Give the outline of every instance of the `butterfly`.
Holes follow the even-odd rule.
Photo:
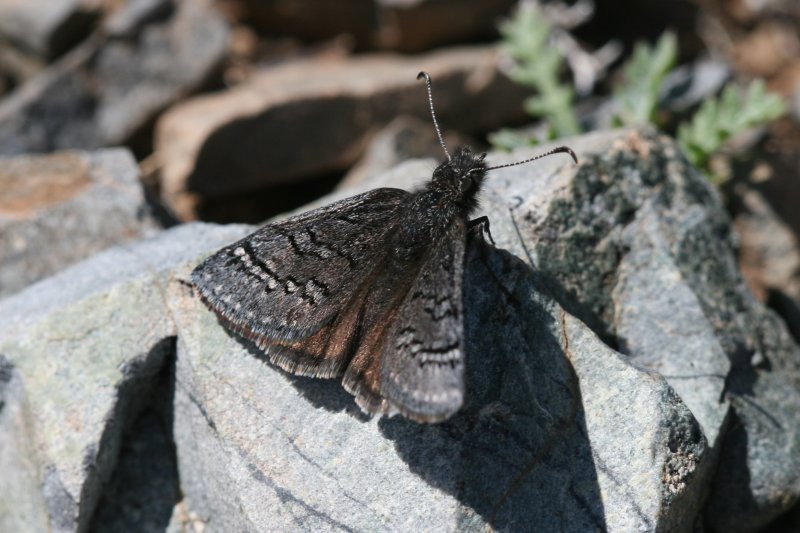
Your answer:
[[[366,413],[399,414],[416,421],[432,423],[446,420],[461,408],[465,397],[465,358],[462,285],[467,235],[474,227],[490,235],[487,217],[470,218],[478,206],[478,196],[488,171],[529,162],[556,153],[568,153],[577,164],[575,153],[565,146],[517,163],[487,168],[484,155],[462,146],[451,155],[444,142],[434,111],[431,76],[422,71],[417,77],[426,81],[430,113],[446,159],[434,170],[431,181],[415,193],[393,188],[375,189],[263,227],[211,255],[194,269],[191,278],[201,299],[228,329],[254,342],[278,366],[293,374],[324,378],[342,377],[343,388],[355,396],[356,402]]]

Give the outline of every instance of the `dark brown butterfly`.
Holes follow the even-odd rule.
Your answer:
[[[462,291],[464,258],[469,228],[480,226],[488,232],[487,217],[469,220],[488,170],[510,166],[485,167],[485,154],[476,154],[464,146],[451,155],[446,148],[434,113],[430,76],[423,71],[432,119],[447,159],[437,167],[429,184],[414,193],[392,188],[377,189],[266,226],[213,254],[193,270],[192,279],[201,297],[228,328],[256,343],[274,363],[293,374],[329,378],[343,376],[343,385],[366,413],[399,413],[419,422],[435,422],[447,419],[461,407],[465,396]],[[555,153],[567,153],[577,160],[571,148],[560,147],[542,155],[512,165],[525,163]]]

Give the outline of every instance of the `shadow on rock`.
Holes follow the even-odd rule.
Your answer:
[[[156,375],[151,376],[149,388],[130,387],[129,393],[134,394],[134,390],[146,399],[145,404],[120,421],[127,426],[121,438],[117,462],[104,488],[88,530],[108,532],[143,531],[164,531],[169,524],[173,510],[180,497],[179,478],[173,432],[173,412],[175,339],[169,338],[156,345],[154,351],[160,350],[165,352],[161,367]]]
[[[746,429],[737,416],[731,425],[731,429],[727,434],[721,452],[721,464],[737,465],[737,468],[721,468],[717,470],[712,486],[707,508],[705,509],[706,525],[711,531],[737,531],[758,530],[760,523],[752,524],[743,523],[740,516],[733,516],[728,510],[732,508],[747,510],[754,510],[758,505],[751,491],[739,491],[737,487],[750,487],[751,478],[747,458],[748,437]]]
[[[463,409],[447,422],[433,425],[419,424],[398,416],[379,420],[379,430],[394,443],[399,456],[430,485],[453,495],[464,505],[455,525],[458,530],[488,523],[501,530],[528,530],[535,523],[537,530],[605,530],[605,516],[587,431],[577,377],[565,352],[566,340],[561,323],[562,309],[543,293],[544,281],[527,264],[507,252],[475,240],[468,247],[464,278],[465,342],[467,349],[467,402]],[[280,370],[312,405],[334,412],[347,412],[363,422],[371,418],[361,412],[339,381],[297,377]],[[253,356],[277,369],[254,343],[237,337]]]
[[[238,342],[247,349],[250,354],[286,377],[298,391],[302,397],[316,407],[335,413],[342,412],[347,412],[355,418],[363,422],[369,421],[371,416],[361,411],[355,403],[353,396],[344,389],[341,384],[341,378],[322,379],[295,375],[284,370],[277,365],[273,364],[265,353],[257,347],[255,343],[243,337],[236,335]]]
[[[484,520],[500,530],[541,530],[604,530],[605,518],[576,375],[566,355],[558,308],[537,290],[541,281],[528,265],[505,251],[477,242],[468,248],[465,278],[465,290],[468,402],[459,414],[440,425],[421,425],[398,417],[381,419],[379,429],[394,442],[398,453],[426,482],[455,496],[464,506],[455,526],[459,530]]]

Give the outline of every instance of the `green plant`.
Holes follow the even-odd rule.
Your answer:
[[[560,83],[558,76],[562,66],[562,60],[557,49],[548,45],[550,28],[537,9],[533,7],[519,10],[514,17],[501,26],[504,50],[516,61],[510,76],[518,83],[535,88],[539,93],[525,101],[526,110],[533,115],[545,118],[550,124],[552,137],[572,135],[581,132],[572,106],[574,95],[570,88]],[[689,122],[679,125],[677,140],[690,161],[714,179],[708,167],[709,157],[720,149],[726,140],[748,129],[768,123],[786,113],[786,104],[780,95],[768,93],[762,80],[754,80],[745,90],[733,84],[726,85],[719,97],[706,100]],[[664,80],[675,64],[678,56],[677,40],[673,33],[665,32],[654,46],[643,44],[637,45],[630,60],[623,67],[625,82],[613,92],[619,108],[613,122],[619,126],[655,123]],[[490,142],[496,147],[508,150],[537,144],[536,138],[508,129],[504,129],[489,135]]]
[[[527,135],[511,129],[504,128],[488,135],[489,142],[496,148],[508,151],[512,151],[519,148],[530,146],[534,146],[538,144],[538,140],[533,136]]]
[[[783,115],[786,111],[786,104],[780,95],[767,92],[763,80],[753,80],[746,89],[730,84],[726,85],[719,98],[706,100],[689,123],[682,124],[678,130],[678,141],[691,162],[701,168],[705,168],[711,155],[720,149],[726,140],[748,129],[765,124]]]
[[[532,6],[518,10],[513,17],[501,25],[500,30],[504,40],[504,51],[516,62],[510,73],[511,78],[520,84],[534,88],[539,93],[525,100],[525,110],[532,115],[542,117],[550,124],[552,138],[579,134],[580,128],[573,107],[574,94],[570,87],[559,82],[559,75],[562,65],[562,59],[558,50],[549,45],[550,27],[541,15],[540,11]],[[510,136],[506,135],[499,140],[510,140]]]
[[[663,83],[666,76],[676,63],[678,50],[676,36],[670,32],[664,32],[654,47],[641,43],[635,47],[632,57],[623,68],[625,83],[613,92],[620,108],[619,113],[615,118],[615,123],[619,126],[625,126],[650,123],[655,123],[656,113]]]

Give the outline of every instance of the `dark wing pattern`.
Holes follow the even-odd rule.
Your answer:
[[[379,259],[381,244],[389,229],[395,225],[410,196],[408,192],[397,189],[382,188],[352,197],[262,228],[247,237],[224,248],[201,263],[192,273],[192,279],[204,301],[232,329],[256,341],[263,350],[268,344],[289,345],[294,341],[313,336],[335,319],[357,293]],[[301,367],[291,371],[319,375],[316,371],[303,372]]]
[[[433,422],[444,420],[453,414],[461,407],[464,397],[464,372],[465,366],[463,344],[462,286],[466,233],[465,221],[456,219],[445,235],[434,244],[430,255],[407,293],[395,318],[380,360],[381,395],[407,417],[420,421]]]
[[[461,407],[464,397],[463,319],[461,298],[466,231],[465,221],[456,219],[444,234],[429,245],[428,253],[418,258],[399,259],[385,243],[403,216],[411,195],[398,189],[377,189],[264,227],[206,259],[192,272],[192,279],[203,300],[229,328],[256,342],[274,363],[295,374],[325,377],[344,375],[343,384],[366,412],[399,412],[417,421],[434,422],[446,419]]]

